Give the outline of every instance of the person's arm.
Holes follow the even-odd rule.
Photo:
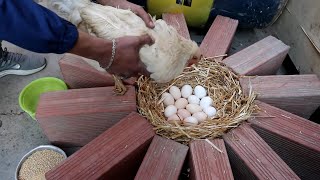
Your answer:
[[[110,57],[111,59],[112,45],[112,41],[107,40],[95,37],[83,32],[79,31],[79,37],[76,42],[75,45],[68,53],[76,54],[77,55],[91,59],[97,60],[100,64],[102,67],[106,67],[109,63]]]
[[[78,38],[78,30],[73,24],[61,18],[53,12],[30,0],[0,0],[0,39],[4,40],[31,51],[42,53],[63,53],[67,52],[73,48]]]
[[[35,52],[44,53],[63,53],[68,52],[98,61],[102,67],[106,67],[109,63],[112,50],[112,43],[111,41],[95,37],[77,30],[75,26],[59,17],[59,16],[47,9],[35,3],[31,0],[0,0],[0,39],[8,41],[18,46]],[[153,40],[147,35],[143,36],[118,38],[115,52],[116,52],[113,64],[111,66],[108,70],[111,73],[122,76],[127,77],[141,73],[148,74],[140,61],[139,55],[139,51],[142,46],[146,44],[152,44]]]
[[[140,61],[139,52],[140,48],[146,44],[150,45],[154,43],[151,37],[147,35],[143,35],[141,36],[127,36],[116,39],[115,55],[114,60],[111,66],[107,71],[114,74],[124,77],[128,77],[135,76],[139,74],[149,75],[144,66]],[[110,61],[112,52],[112,41],[106,40],[99,38],[91,36],[89,34],[79,31],[79,37],[75,45],[69,52],[75,54],[92,59],[97,60],[103,68],[107,67]]]

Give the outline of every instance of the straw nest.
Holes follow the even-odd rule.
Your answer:
[[[170,82],[165,84],[158,84],[145,77],[140,77],[138,80],[138,88],[137,97],[139,113],[146,117],[150,121],[158,135],[174,140],[181,143],[186,144],[191,140],[196,139],[212,139],[221,136],[229,129],[237,127],[244,121],[248,119],[255,109],[254,100],[256,95],[250,90],[249,96],[245,96],[241,89],[239,80],[239,76],[234,73],[221,62],[211,59],[206,58],[201,60],[198,64],[186,68],[182,74]],[[175,123],[175,124],[168,123],[164,115],[164,106],[160,99],[162,94],[167,91],[173,85],[180,87],[186,84],[190,84],[193,88],[197,85],[200,85],[206,88],[210,97],[214,100],[213,106],[217,109],[217,113],[216,117],[207,120],[196,126],[189,127]]]

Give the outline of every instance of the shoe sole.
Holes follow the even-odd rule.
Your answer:
[[[44,65],[36,69],[28,70],[7,70],[0,72],[0,78],[1,78],[7,75],[22,75],[20,76],[30,75],[38,72],[42,70],[46,67],[46,64],[44,64]]]

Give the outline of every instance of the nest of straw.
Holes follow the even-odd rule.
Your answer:
[[[158,84],[145,77],[140,77],[138,80],[138,89],[137,96],[139,113],[148,119],[153,126],[158,135],[174,140],[181,143],[186,144],[191,140],[196,139],[212,139],[220,136],[230,129],[239,126],[244,121],[248,119],[255,110],[254,100],[256,96],[250,91],[249,95],[245,96],[241,88],[239,80],[239,76],[234,73],[221,62],[206,58],[201,60],[198,64],[186,68],[182,74],[170,82],[165,84]],[[217,114],[213,119],[208,119],[200,124],[195,126],[186,126],[177,124],[172,124],[168,123],[164,115],[164,111],[165,107],[161,101],[161,95],[174,85],[180,87],[186,84],[190,84],[193,88],[197,85],[200,85],[206,88],[209,96],[213,99],[214,103],[213,105],[217,110]]]

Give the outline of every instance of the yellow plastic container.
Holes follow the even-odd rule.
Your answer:
[[[204,25],[207,21],[209,17],[212,6],[213,6],[214,0],[148,0],[147,3],[148,12],[153,16],[155,16],[159,19],[161,17],[162,13],[183,13],[185,16],[188,25],[194,27],[200,27]]]

